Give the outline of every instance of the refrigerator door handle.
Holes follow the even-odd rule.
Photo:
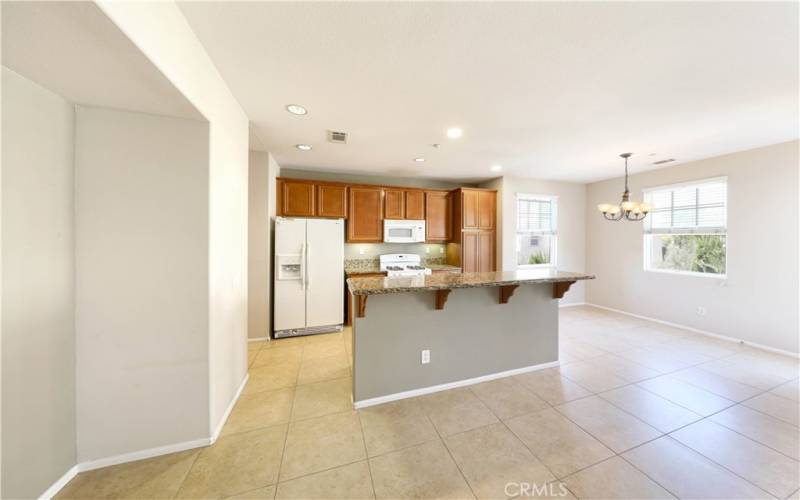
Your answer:
[[[304,242],[301,246],[300,272],[301,284],[301,290],[306,290],[306,245]]]
[[[306,262],[305,267],[306,275],[305,279],[306,285],[306,289],[310,289],[310,284],[311,282],[310,277],[310,273],[309,269],[310,265],[310,252],[311,254],[310,245],[306,243]]]

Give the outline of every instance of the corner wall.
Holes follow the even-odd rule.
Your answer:
[[[76,117],[76,157],[75,210],[77,225],[76,267],[77,383],[77,426],[78,462],[87,462],[150,449],[208,438],[208,280],[208,124],[204,122],[99,108],[78,106]]]
[[[557,246],[557,267],[565,271],[582,272],[586,270],[586,241],[585,237],[586,211],[586,185],[582,184],[511,177],[503,177],[499,193],[502,204],[498,211],[501,216],[501,226],[498,231],[498,267],[504,271],[516,271],[516,231],[517,217],[516,194],[548,195],[558,197],[557,228],[558,233]],[[581,281],[573,285],[561,301],[561,304],[581,303],[585,301],[585,283]],[[498,190],[496,181],[491,187]]]
[[[248,163],[249,123],[246,115],[234,97],[175,2],[119,2],[112,0],[96,0],[97,4],[110,18],[193,105],[200,111],[210,124],[209,143],[209,283],[208,292],[209,326],[208,348],[210,373],[208,429],[212,437],[217,435],[246,378],[247,370],[248,298]]]
[[[276,185],[275,179],[278,175],[279,167],[270,154],[257,151],[249,151],[249,215],[248,262],[248,338],[253,339],[269,337],[271,333],[272,248],[273,232],[273,224],[275,215]]]
[[[721,176],[728,177],[728,196],[727,279],[643,271],[643,224],[605,221],[595,208],[598,204],[619,199],[623,184],[622,177],[588,185],[586,206],[587,270],[598,276],[588,284],[587,301],[593,303],[794,353],[798,353],[798,198],[799,140],[689,163],[630,176],[632,198],[642,200],[642,189]],[[699,306],[706,307],[707,315],[696,314]]]
[[[74,296],[75,278],[74,249],[75,244],[74,197],[74,104],[7,69],[2,68],[2,269],[2,491],[1,498],[36,498],[76,464],[75,424],[75,349]]]

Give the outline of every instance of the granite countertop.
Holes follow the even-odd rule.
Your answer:
[[[356,277],[361,274],[369,274],[382,273],[378,265],[370,266],[365,266],[364,265],[357,267],[351,267],[345,266],[345,275]],[[444,264],[433,264],[429,263],[425,266],[435,271],[441,270],[442,271],[450,271],[457,272],[461,270],[461,267]]]
[[[535,270],[503,271],[479,273],[440,273],[415,277],[354,277],[347,280],[350,292],[354,295],[369,295],[395,293],[414,291],[430,291],[459,288],[494,287],[499,286],[561,282],[594,279],[593,275],[546,269]]]

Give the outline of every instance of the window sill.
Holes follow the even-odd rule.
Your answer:
[[[523,270],[528,269],[536,269],[551,268],[555,268],[556,266],[552,264],[531,264],[527,265],[517,265],[517,269]]]
[[[696,277],[709,278],[723,280],[727,280],[727,274],[721,274],[703,273],[690,271],[686,271],[663,269],[657,269],[645,268],[644,271],[654,273],[671,275]]]

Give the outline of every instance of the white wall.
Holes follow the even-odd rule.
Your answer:
[[[223,419],[246,375],[248,315],[248,200],[248,119],[175,3],[171,2],[119,2],[112,0],[97,0],[98,5],[109,17],[200,112],[210,123],[209,146],[209,283],[208,294],[209,316],[210,408],[208,426],[212,434],[219,429]]]
[[[728,176],[728,231],[727,280],[643,271],[643,239],[641,223],[605,221],[595,208],[598,203],[618,201],[623,185],[622,178],[590,184],[587,189],[587,268],[598,277],[588,284],[586,301],[787,351],[798,352],[798,151],[799,141],[702,160],[631,176],[630,187],[633,197],[641,201],[643,188],[722,176]],[[707,316],[696,315],[698,305],[706,308]]]
[[[549,195],[558,197],[557,222],[557,268],[567,271],[581,272],[586,270],[585,208],[586,186],[582,184],[511,177],[503,177],[498,197],[501,203],[500,211],[502,223],[498,235],[498,267],[505,271],[516,270],[516,227],[517,217],[516,194]],[[561,301],[564,304],[585,302],[585,283],[579,282],[573,285]],[[496,181],[491,187],[497,189]]]
[[[271,332],[272,246],[276,208],[276,179],[281,169],[270,153],[250,150],[249,155],[249,225],[248,318],[248,335],[250,339],[269,337]]]
[[[75,425],[74,229],[73,202],[74,169],[73,165],[74,107],[71,103],[11,71],[2,68],[2,241],[2,332],[2,437],[2,498],[36,498],[76,462]]]
[[[78,458],[81,462],[208,437],[208,150],[208,125],[204,122],[98,108],[78,106],[76,119],[76,154],[77,286],[76,291],[77,359],[77,428]]]

